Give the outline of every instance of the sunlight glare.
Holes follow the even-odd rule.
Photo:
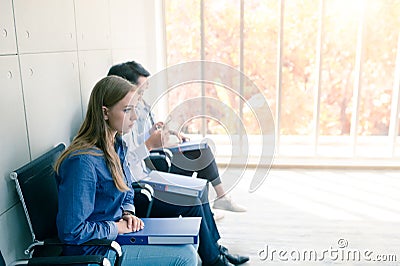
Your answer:
[[[345,21],[349,19],[356,18],[357,18],[362,14],[365,4],[366,0],[350,0],[352,1],[344,0],[333,0],[329,2],[329,8],[332,8],[332,13],[336,14],[339,19],[338,21]]]

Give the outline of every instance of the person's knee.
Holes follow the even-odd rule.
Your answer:
[[[182,249],[180,253],[179,251],[179,260],[177,263],[177,265],[189,265],[187,266],[197,265],[197,260],[198,262],[197,256],[197,252],[194,246],[192,245],[182,245],[181,249]]]

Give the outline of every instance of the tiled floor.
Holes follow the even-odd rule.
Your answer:
[[[229,247],[232,253],[248,254],[252,259],[246,265],[400,265],[400,170],[318,170],[296,169],[286,170],[272,169],[263,184],[253,193],[247,192],[255,170],[247,169],[236,185],[232,186],[231,195],[238,202],[248,208],[247,213],[234,213],[223,211],[225,218],[217,222],[222,238],[221,243]],[[223,182],[227,184],[242,173],[239,168],[223,172]]]

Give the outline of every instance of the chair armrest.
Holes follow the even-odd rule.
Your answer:
[[[140,193],[145,194],[143,190],[142,192],[143,189],[147,191],[148,191],[149,195],[150,193],[151,198],[149,198],[149,201],[151,201],[153,196],[154,196],[154,190],[152,186],[146,183],[134,182],[133,181],[132,186],[134,190],[134,191]],[[147,193],[146,194],[147,196]]]
[[[159,154],[151,154],[146,158],[145,157],[144,161],[147,167],[148,168],[152,170],[156,170],[164,172],[169,172],[171,167],[171,161],[167,156]]]
[[[66,265],[89,264],[94,264],[106,266],[111,266],[111,262],[103,256],[99,255],[82,255],[80,256],[70,256],[48,257],[37,257],[23,260],[19,260],[14,262],[10,264],[10,266],[19,265],[42,265],[40,266],[47,265]]]
[[[121,261],[122,253],[122,249],[120,245],[115,241],[114,240],[102,239],[96,239],[83,243],[79,245],[75,244],[70,244],[61,242],[59,239],[47,239],[43,241],[38,241],[30,245],[26,251],[25,249],[25,254],[29,254],[30,253],[37,247],[55,246],[59,247],[68,246],[100,246],[107,247],[111,250],[113,250],[116,254],[115,266],[116,265],[120,265]]]
[[[149,217],[152,209],[153,200],[154,194],[154,190],[149,184],[137,182],[133,182],[132,185],[133,189],[135,193],[143,195],[147,198],[148,204],[146,212],[142,214],[138,214],[140,215],[143,215],[143,217]]]
[[[173,153],[167,148],[161,148],[159,149],[155,149],[150,151],[150,154],[155,154],[164,155],[166,156],[171,160],[173,156]]]
[[[149,156],[144,160],[145,162],[147,167],[152,170],[156,170],[164,172],[169,172],[172,164],[172,152],[167,149],[158,149],[156,150],[151,150]]]

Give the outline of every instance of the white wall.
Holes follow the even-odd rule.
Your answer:
[[[144,0],[42,0],[29,1],[19,0],[0,0],[0,88],[1,92],[0,105],[1,116],[0,145],[0,249],[7,263],[24,257],[23,251],[29,243],[31,237],[12,182],[9,178],[9,173],[13,170],[35,158],[59,142],[69,143],[78,129],[83,118],[91,89],[98,80],[107,74],[109,67],[116,63],[136,59],[152,72],[156,71],[157,62],[155,56],[156,43],[155,28],[155,2]]]

